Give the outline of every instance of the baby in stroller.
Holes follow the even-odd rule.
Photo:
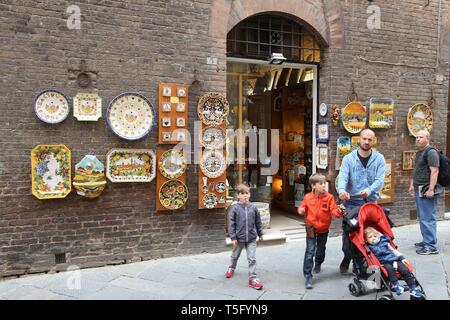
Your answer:
[[[391,239],[388,236],[381,233],[374,228],[370,227],[366,227],[364,230],[364,236],[369,248],[386,270],[388,275],[388,278],[392,285],[392,290],[398,295],[402,294],[407,289],[409,290],[411,296],[418,298],[423,298],[424,294],[417,288],[416,281],[414,276],[407,266],[409,266],[409,263],[400,252],[393,247],[390,242]],[[408,288],[400,285],[397,276],[397,271],[406,283]]]

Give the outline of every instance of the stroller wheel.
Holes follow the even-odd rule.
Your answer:
[[[350,283],[348,286],[349,290],[351,294],[352,295],[356,297],[360,296],[360,293],[358,289],[354,283]]]
[[[379,300],[393,300],[393,298],[389,295],[384,295],[380,297]]]

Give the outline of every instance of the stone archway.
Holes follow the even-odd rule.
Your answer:
[[[311,32],[317,36],[317,39],[322,47],[342,48],[344,38],[342,17],[338,0],[325,1],[321,0],[266,0],[262,1],[258,0],[213,0],[210,13],[209,35],[218,39],[226,39],[227,33],[236,25],[243,20],[258,13],[269,12],[286,14],[301,20],[302,24],[309,28]]]

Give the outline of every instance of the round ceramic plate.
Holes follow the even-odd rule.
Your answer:
[[[212,193],[205,194],[202,201],[205,208],[210,209],[214,208],[217,204],[217,197],[216,195]]]
[[[358,133],[363,130],[366,125],[367,119],[367,115],[365,107],[359,102],[351,102],[343,109],[342,116],[342,122],[345,129],[349,132],[354,134]]]
[[[423,104],[414,104],[409,110],[407,117],[407,124],[410,134],[416,137],[417,133],[421,130],[425,130],[429,132],[431,131],[433,121],[432,110],[430,106]]]
[[[34,103],[34,110],[38,118],[42,121],[50,124],[54,124],[59,123],[65,120],[69,114],[70,108],[69,100],[67,98],[64,94],[56,90],[49,89],[41,92],[36,96]]]
[[[186,186],[182,181],[178,180],[167,180],[161,187],[159,191],[159,200],[162,205],[167,209],[171,210],[175,210],[181,208],[186,204],[188,197],[188,190]]]
[[[226,162],[224,157],[221,152],[213,151],[206,151],[203,155],[201,160],[200,167],[204,175],[210,178],[215,178],[221,176],[225,172],[226,168]]]
[[[211,92],[202,96],[199,101],[197,109],[200,120],[205,124],[211,126],[217,126],[221,124],[227,118],[229,111],[229,105],[225,97],[217,93]]]
[[[108,124],[114,133],[121,138],[128,140],[136,140],[141,138],[148,134],[151,130],[155,115],[154,108],[146,97],[138,93],[123,93],[112,100],[108,106],[107,117]]]
[[[163,176],[170,179],[175,179],[181,176],[184,172],[186,168],[186,160],[181,151],[167,150],[169,151],[165,151],[159,160],[158,165],[160,171]]]
[[[222,193],[225,192],[226,188],[226,186],[225,182],[222,181],[217,183],[216,182],[215,189],[218,193]]]
[[[200,138],[200,142],[202,146],[208,149],[219,149],[223,147],[226,141],[226,134],[224,130],[219,127],[207,127],[202,130],[202,134]]]

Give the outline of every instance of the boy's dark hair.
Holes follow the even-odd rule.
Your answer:
[[[247,185],[243,184],[238,184],[240,185],[236,186],[236,192],[239,194],[250,193],[250,189]]]
[[[309,177],[309,183],[311,187],[315,184],[321,182],[326,182],[326,177],[324,175],[317,173],[313,174]]]

